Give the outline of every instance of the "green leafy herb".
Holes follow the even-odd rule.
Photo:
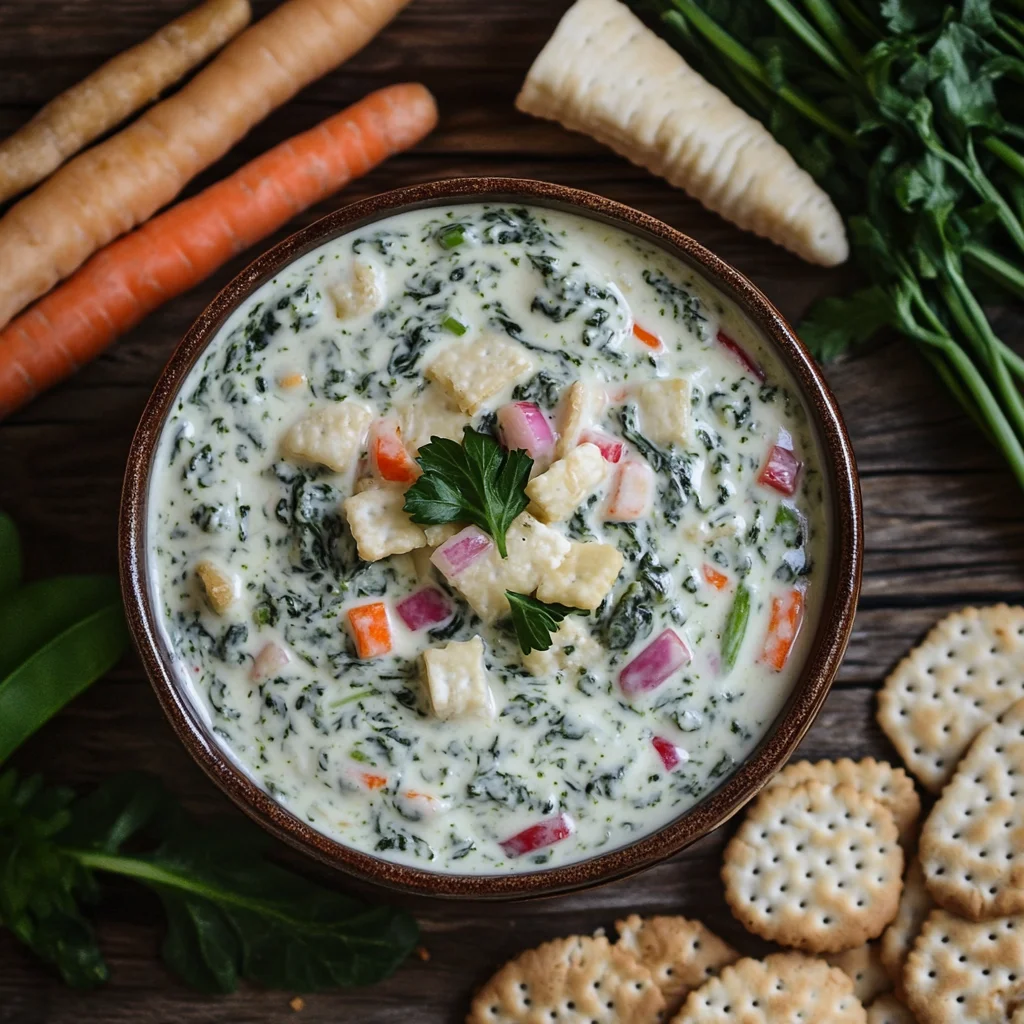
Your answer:
[[[722,636],[721,654],[723,665],[726,670],[731,670],[735,664],[746,632],[750,613],[750,593],[747,587],[741,583],[737,588],[733,603],[728,614]]]
[[[492,536],[502,557],[507,557],[506,533],[513,520],[524,511],[530,501],[524,490],[534,461],[523,451],[505,451],[494,438],[466,426],[462,445],[447,438],[432,437],[429,443],[421,448],[417,460],[423,471],[421,477],[407,490],[404,508],[414,522],[425,525],[436,525],[453,522],[470,522]]]
[[[155,891],[166,911],[168,927],[162,951],[169,968],[191,987],[207,992],[233,992],[242,978],[271,988],[305,991],[372,983],[392,973],[410,953],[417,939],[417,925],[406,914],[386,908],[370,908],[272,864],[263,857],[264,840],[256,830],[233,821],[223,824],[195,823],[177,809],[157,778],[136,774],[113,777],[81,801],[66,789],[45,788],[38,778],[21,780],[10,770],[0,777],[0,861],[6,867],[0,883],[0,922],[38,955],[53,964],[69,984],[88,989],[106,980],[109,973],[91,926],[79,908],[98,894],[97,876],[112,875],[135,880]]]
[[[465,227],[459,223],[442,227],[437,233],[436,237],[439,244],[446,249],[453,249],[465,242]]]
[[[506,590],[506,596],[511,607],[512,620],[522,652],[528,655],[532,650],[545,651],[552,646],[551,634],[557,631],[559,625],[567,615],[581,610],[555,603],[545,603],[527,595]]]

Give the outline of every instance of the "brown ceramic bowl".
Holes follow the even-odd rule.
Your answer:
[[[176,733],[199,764],[241,809],[274,835],[322,861],[364,879],[404,892],[457,898],[516,899],[564,893],[621,878],[662,861],[714,830],[744,806],[788,759],[820,709],[838,669],[851,632],[861,579],[862,529],[859,488],[853,453],[835,400],[820,373],[786,320],[750,281],[692,239],[649,216],[593,194],[553,184],[521,179],[473,178],[419,185],[390,192],[347,206],[291,236],[251,264],[219,294],[197,320],[171,358],[148,401],[130,450],[120,517],[120,557],[122,585],[130,628],[155,692]],[[797,384],[816,427],[831,499],[830,560],[824,606],[806,665],[784,709],[754,753],[724,784],[674,821],[630,845],[578,863],[530,873],[496,876],[438,874],[383,861],[325,837],[278,804],[224,755],[172,669],[172,656],[161,637],[154,613],[147,568],[146,503],[152,460],[164,420],[184,379],[228,316],[255,290],[293,260],[337,236],[404,210],[475,201],[515,202],[567,211],[624,229],[654,243],[697,270],[730,297],[760,327]]]

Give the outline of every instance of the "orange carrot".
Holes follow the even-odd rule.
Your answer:
[[[360,774],[361,781],[370,791],[382,788],[387,784],[387,777],[365,772]]]
[[[804,610],[804,593],[798,589],[793,589],[782,597],[773,597],[769,625],[761,660],[778,672],[785,666],[800,629]]]
[[[377,657],[388,653],[392,646],[391,631],[385,604],[381,602],[375,602],[370,604],[354,607],[348,610],[347,614],[359,657],[365,659]]]
[[[729,584],[729,579],[726,575],[719,572],[708,564],[703,564],[703,574],[707,583],[719,591],[723,589]]]
[[[654,350],[658,350],[662,349],[663,345],[659,337],[641,327],[638,323],[634,323],[632,329],[633,335],[646,346]]]
[[[311,82],[341,64],[373,38],[409,0],[286,0],[230,43],[181,90],[149,109],[127,128],[73,159],[11,209],[0,222],[0,327],[117,236],[126,233],[175,198],[187,182],[222,156],[261,120]]]
[[[197,284],[233,256],[272,232],[301,210],[327,196],[394,153],[417,142],[435,125],[437,113],[432,96],[421,84],[403,84],[381,89],[311,130],[281,144],[193,198],[184,201],[96,255],[69,280],[0,332],[0,417],[5,416],[101,353],[114,339],[168,299]]]

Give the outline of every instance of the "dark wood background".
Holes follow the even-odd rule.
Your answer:
[[[899,341],[833,366],[827,373],[843,408],[861,468],[867,542],[863,593],[854,636],[838,681],[801,751],[808,757],[892,755],[874,720],[874,692],[895,661],[944,611],[969,603],[1018,600],[1024,580],[1024,533],[1020,492],[973,426],[955,408],[916,353]],[[750,276],[790,318],[796,320],[814,297],[843,287],[843,274],[809,267],[768,243],[737,231],[681,194],[582,137],[517,114],[512,101],[527,68],[549,35],[568,0],[417,0],[361,54],[273,115],[188,191],[193,191],[383,84],[418,79],[434,91],[441,109],[441,126],[417,151],[400,156],[294,223],[289,231],[347,202],[397,186],[464,175],[519,175],[580,186],[642,209],[689,233]],[[718,834],[641,876],[582,895],[514,907],[415,902],[430,962],[413,961],[388,982],[369,990],[312,995],[296,1017],[286,994],[249,989],[219,1000],[195,996],[170,977],[159,962],[160,910],[135,888],[112,888],[96,912],[114,979],[101,991],[83,995],[67,989],[0,932],[0,1024],[95,1022],[267,1022],[285,1019],[373,1024],[460,1021],[475,985],[516,951],[551,937],[609,926],[626,912],[680,912],[700,917],[739,946],[753,949],[721,899],[717,868],[725,834]],[[76,377],[0,426],[0,502],[23,528],[30,577],[69,571],[115,571],[116,514],[127,449],[139,413],[161,367],[196,314],[255,252],[154,315]],[[118,769],[155,770],[197,814],[237,813],[179,747],[160,711],[134,655],[19,752],[17,764],[83,787]],[[16,128],[49,98],[189,6],[184,0],[0,0],[0,136]],[[993,314],[1004,339],[1020,335],[1024,317],[1010,310]],[[256,0],[257,14],[272,5]]]

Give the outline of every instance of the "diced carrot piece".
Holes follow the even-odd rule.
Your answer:
[[[634,322],[632,329],[633,335],[644,345],[656,351],[660,351],[664,347],[662,342],[659,337],[643,328],[638,324]]]
[[[369,773],[360,773],[360,779],[367,789],[374,790],[382,788],[387,784],[387,777]]]
[[[391,482],[410,484],[417,479],[421,471],[401,440],[399,422],[392,418],[385,418],[375,422],[371,428],[369,448],[371,464],[375,474],[381,479]]]
[[[389,653],[392,647],[392,636],[386,606],[382,601],[350,608],[347,613],[359,657],[365,659],[377,657]]]
[[[611,500],[606,515],[606,519],[619,522],[636,521],[649,513],[654,490],[654,479],[653,472],[647,463],[633,460],[629,460],[619,463]]]
[[[721,590],[728,586],[729,579],[726,575],[719,572],[708,564],[704,564],[702,571],[706,582],[717,590]]]
[[[304,383],[306,379],[305,375],[299,372],[294,372],[284,375],[279,378],[278,382],[281,387],[287,389],[292,389],[300,386]]]
[[[804,611],[804,592],[799,589],[793,589],[783,596],[773,598],[769,624],[761,660],[777,671],[781,671],[785,665],[801,628]]]

